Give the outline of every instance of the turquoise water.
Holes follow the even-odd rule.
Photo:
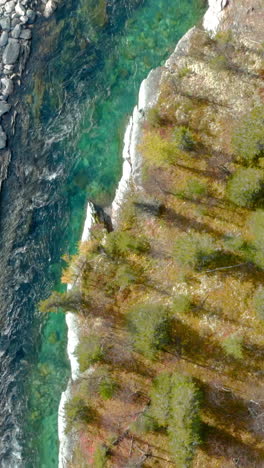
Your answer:
[[[34,70],[24,90],[26,110],[29,114],[28,140],[25,144],[27,148],[27,161],[36,168],[27,191],[32,191],[31,199],[38,208],[28,231],[35,244],[41,245],[41,256],[34,258],[34,262],[40,262],[46,280],[39,276],[33,278],[36,285],[35,303],[58,284],[61,268],[61,254],[74,252],[81,233],[87,198],[106,207],[111,202],[115,188],[121,175],[121,155],[124,131],[129,117],[136,102],[140,83],[152,68],[161,65],[173,50],[177,41],[201,16],[203,11],[200,0],[150,0],[142,1],[124,0],[108,2],[107,11],[103,6],[105,1],[79,0],[74,5],[69,2],[58,10],[53,20],[40,26],[40,32],[45,33],[45,41],[36,40],[30,66]],[[57,466],[58,449],[57,430],[57,412],[61,393],[65,388],[69,373],[66,355],[66,333],[63,315],[52,315],[43,323],[37,318],[34,323],[40,328],[35,334],[38,344],[29,372],[26,426],[24,430],[24,458],[26,467],[52,468]],[[98,3],[102,8],[93,14]],[[21,128],[22,137],[25,129]]]

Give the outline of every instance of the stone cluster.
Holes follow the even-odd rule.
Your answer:
[[[53,12],[57,5],[53,0],[42,1],[42,4],[40,8],[37,0],[0,0],[0,118],[5,114],[10,111],[11,106],[8,102],[9,96],[13,93],[15,84],[20,83],[20,79],[30,52],[30,49],[33,25],[38,14],[47,17]],[[5,148],[7,144],[7,136],[0,122],[0,150]]]

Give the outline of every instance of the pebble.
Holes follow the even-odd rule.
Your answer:
[[[14,28],[11,33],[11,36],[16,39],[18,39],[20,36],[21,32],[21,28],[20,24],[17,24]]]
[[[5,5],[5,3],[9,0],[0,0],[0,5]]]
[[[25,29],[21,31],[20,36],[21,39],[27,40],[31,39],[32,35],[32,33],[30,29]]]
[[[9,38],[8,42],[5,48],[3,55],[3,63],[6,65],[14,64],[17,60],[19,56],[20,49],[20,45],[17,39]]]
[[[7,31],[3,31],[1,34],[0,39],[0,47],[2,47],[6,46],[6,45],[8,41],[8,33]]]

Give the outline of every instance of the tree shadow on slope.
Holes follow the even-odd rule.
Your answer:
[[[213,426],[208,425],[204,425],[205,442],[201,448],[211,457],[222,457],[234,463],[234,467],[245,468],[264,468],[264,452],[256,448],[250,446],[237,439],[222,429],[219,429]]]

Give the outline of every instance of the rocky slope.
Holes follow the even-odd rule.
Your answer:
[[[151,73],[142,85],[138,103],[126,133],[124,156],[124,176],[114,203],[113,221],[117,229],[131,232],[135,238],[145,235],[151,244],[151,261],[142,256],[141,261],[150,280],[148,286],[130,286],[119,290],[112,305],[111,327],[108,319],[95,317],[81,318],[81,341],[92,331],[102,338],[110,354],[103,363],[118,381],[117,393],[107,401],[101,401],[97,394],[92,399],[93,408],[96,413],[95,422],[77,425],[73,427],[75,449],[71,466],[94,462],[96,450],[103,447],[105,466],[179,466],[172,461],[164,427],[161,432],[138,432],[133,425],[152,403],[150,396],[153,380],[161,371],[180,372],[196,381],[204,394],[204,408],[202,412],[203,444],[197,451],[193,463],[195,467],[258,468],[263,466],[262,370],[263,342],[261,324],[255,314],[252,298],[263,280],[263,271],[246,256],[241,246],[252,241],[247,224],[252,210],[230,204],[227,200],[226,190],[231,177],[241,166],[234,149],[234,136],[252,110],[263,107],[263,5],[257,0],[246,2],[216,0],[210,2],[202,27],[195,27],[187,33],[163,67]],[[126,330],[123,317],[139,300],[161,304],[173,311],[174,337],[168,352],[159,354],[156,361],[146,359],[132,351],[133,344]],[[204,268],[183,267],[186,260],[182,254],[185,246],[181,245],[181,262],[177,263],[172,246],[178,238],[188,240],[186,236],[213,242],[219,255],[211,258]],[[178,159],[165,161],[172,148],[167,145],[173,128],[188,129],[193,140],[187,150],[172,147]],[[84,391],[83,382],[87,383],[91,372],[87,370],[80,378],[74,378],[72,394],[90,406],[92,396]],[[188,314],[174,303],[182,296],[189,298]],[[233,247],[236,239],[244,239],[240,247]],[[115,325],[124,326],[123,333],[115,330]],[[262,170],[261,157],[256,164],[257,170]],[[131,199],[136,211],[131,216]]]

